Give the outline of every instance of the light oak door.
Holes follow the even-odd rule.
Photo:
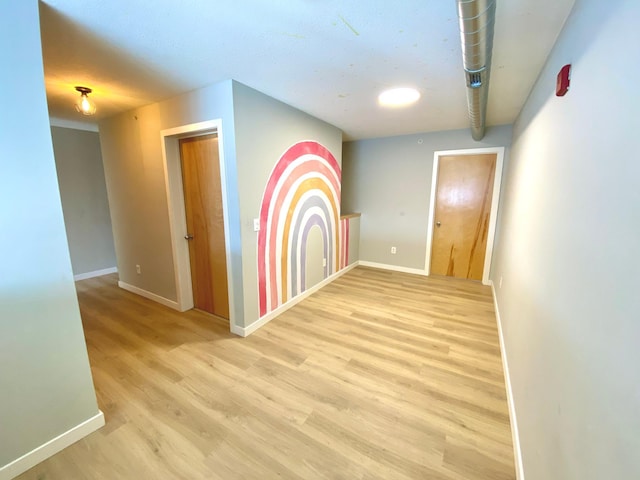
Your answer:
[[[224,318],[229,319],[227,272],[220,171],[219,163],[218,139],[216,133],[179,140],[181,159],[186,217],[189,246],[191,273],[194,301],[194,307]]]
[[[465,279],[482,280],[486,251],[492,198],[496,167],[496,153],[489,154],[440,156],[439,160],[436,192],[431,259],[431,273]]]

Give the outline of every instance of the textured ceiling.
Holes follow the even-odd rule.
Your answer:
[[[455,0],[340,1],[336,0],[221,0],[217,1],[133,0],[45,0],[40,7],[46,85],[51,117],[87,122],[72,106],[76,98],[75,85],[91,86],[99,113],[90,120],[96,122],[111,115],[226,79],[234,79],[343,129],[348,140],[468,127],[464,79]],[[492,125],[512,123],[526,98],[575,0],[498,0],[487,124]],[[419,102],[406,109],[383,109],[377,105],[377,93],[390,86],[416,86],[423,95]]]

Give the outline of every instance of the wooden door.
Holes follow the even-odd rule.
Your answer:
[[[431,259],[431,274],[442,275],[482,281],[486,250],[496,165],[496,153],[489,154],[440,156],[439,160],[436,192]]]
[[[227,319],[229,315],[227,273],[220,171],[219,166],[218,139],[216,133],[179,140],[181,158],[187,228],[189,239],[190,262],[194,301],[194,307]]]

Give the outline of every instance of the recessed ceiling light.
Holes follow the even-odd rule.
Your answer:
[[[405,106],[414,103],[420,98],[420,94],[416,89],[412,88],[400,87],[402,88],[395,88],[383,91],[379,96],[378,99],[379,104],[383,106],[395,107],[400,106]]]

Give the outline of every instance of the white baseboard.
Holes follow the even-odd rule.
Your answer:
[[[306,290],[257,320],[246,327],[242,327],[232,324],[230,327],[231,332],[242,337],[246,337],[267,323],[306,298],[354,268],[358,265],[357,261],[333,274],[322,281]]]
[[[149,299],[173,309],[178,311],[182,311],[177,301],[171,300],[140,288],[126,283],[119,280],[118,285],[121,288]]]
[[[9,480],[17,476],[64,449],[74,443],[100,428],[105,424],[103,412],[98,410],[98,414],[38,447],[8,464],[0,468],[0,480]]]
[[[509,370],[504,340],[500,314],[497,299],[494,283],[490,280],[489,282],[493,297],[495,311],[498,330],[501,354],[503,366],[505,382],[511,427],[514,452],[514,458],[516,470],[516,476],[517,480],[525,480],[521,449],[520,445],[517,421]]]
[[[101,276],[113,273],[117,273],[117,267],[109,267],[111,268],[102,269],[85,273],[74,275],[74,281],[78,281]]]
[[[387,264],[365,261],[360,260],[358,265],[362,266],[380,269],[395,271],[399,272],[419,275],[423,276],[427,276],[426,271],[422,269],[412,268],[405,267]]]

